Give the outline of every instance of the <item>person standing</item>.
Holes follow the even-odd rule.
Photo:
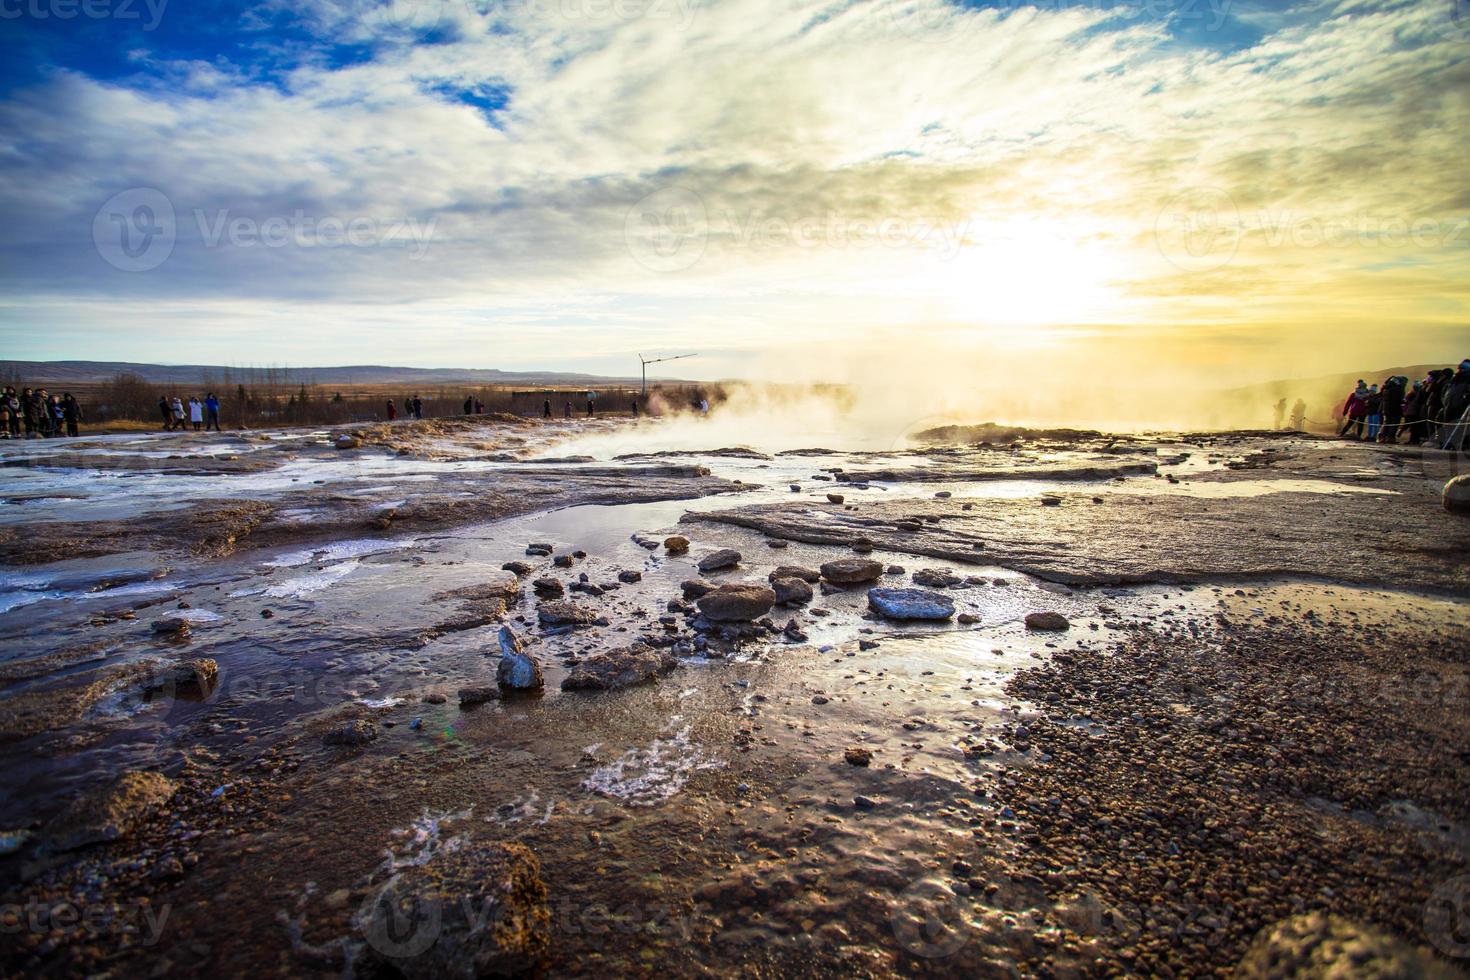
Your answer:
[[[64,394],[62,401],[62,410],[68,437],[79,437],[79,424],[82,418],[80,405],[70,392]]]
[[[1445,392],[1441,430],[1442,434],[1442,449],[1456,449],[1463,448],[1470,422],[1466,417],[1470,407],[1470,359],[1466,359],[1459,363],[1458,371],[1449,379]]]
[[[423,404],[420,396],[414,395],[412,399],[413,417],[417,420],[422,420],[423,416]]]
[[[1298,398],[1292,407],[1290,421],[1292,430],[1300,432],[1305,430],[1305,423],[1306,405],[1303,399]]]
[[[1285,417],[1287,405],[1287,399],[1283,397],[1274,405],[1274,420],[1273,429],[1280,430],[1284,428]]]
[[[190,398],[189,403],[189,419],[192,424],[195,431],[200,431],[204,420],[204,412],[203,403],[197,395]]]
[[[1427,393],[1425,382],[1415,380],[1404,401],[1404,424],[1410,434],[1409,445],[1419,446],[1426,436],[1426,427],[1425,413]]]
[[[573,413],[573,408],[570,400],[566,400],[564,406],[564,418],[567,420],[571,420]]]
[[[221,431],[219,417],[221,403],[214,393],[210,392],[207,396],[204,403],[206,411],[206,432],[211,428],[217,432]]]
[[[169,431],[186,429],[186,409],[181,399],[176,394],[171,400],[170,408],[172,417],[172,424]]]
[[[397,410],[394,402],[391,398],[386,401],[386,406],[387,420],[391,422],[397,419]]]
[[[1402,376],[1392,376],[1386,379],[1380,392],[1381,422],[1379,437],[1379,442],[1392,443],[1397,442],[1402,418],[1407,378]]]
[[[48,410],[50,426],[50,436],[55,437],[62,437],[65,432],[65,410],[61,397],[57,395],[50,395],[48,405]]]
[[[1377,439],[1382,418],[1382,399],[1377,384],[1371,384],[1368,391],[1365,410],[1367,425],[1366,440],[1371,442]]]
[[[21,403],[14,387],[7,387],[5,394],[6,407],[8,411],[8,433],[10,438],[16,439],[21,437]]]
[[[168,399],[164,396],[160,396],[159,401],[159,408],[164,426],[166,432],[172,430],[172,411]]]
[[[39,421],[37,410],[36,394],[32,388],[25,388],[22,397],[22,410],[24,425],[25,439],[36,438]]]
[[[543,418],[548,420],[552,418],[553,415],[551,402],[549,398],[548,398],[543,401]]]
[[[587,415],[590,419],[594,416],[594,412],[596,393],[589,390],[586,395],[587,399]]]
[[[463,414],[466,416],[473,414],[474,405],[473,396],[467,396],[463,404]]]

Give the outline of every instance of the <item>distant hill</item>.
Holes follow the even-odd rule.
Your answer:
[[[197,384],[207,375],[217,383],[227,376],[244,381],[259,378],[271,370],[277,383],[335,385],[374,384],[434,385],[459,383],[485,385],[548,385],[626,383],[637,381],[636,377],[610,377],[577,373],[538,371],[519,372],[494,369],[451,368],[417,368],[368,365],[304,368],[248,368],[213,365],[166,365],[139,363],[69,360],[65,361],[0,361],[0,379],[21,381],[28,385],[47,384],[51,385],[103,383],[122,373],[134,374],[153,384]]]

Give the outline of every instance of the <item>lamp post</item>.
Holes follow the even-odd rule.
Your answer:
[[[688,354],[666,357],[650,359],[645,359],[640,353],[639,355],[642,371],[642,379],[640,397],[646,398],[646,365],[675,360],[696,356],[695,354]]]

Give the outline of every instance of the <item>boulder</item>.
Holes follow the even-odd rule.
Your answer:
[[[647,682],[677,666],[677,660],[669,651],[656,650],[644,644],[636,643],[629,646],[596,653],[578,663],[563,681],[561,686],[563,690],[604,690],[615,689]]]
[[[499,643],[501,659],[497,669],[497,682],[500,687],[517,690],[541,690],[544,686],[544,679],[541,667],[535,658],[526,653],[520,638],[510,626],[502,626],[499,633]]]
[[[617,577],[619,581],[625,584],[630,584],[642,581],[642,572],[635,570],[623,570],[618,573]]]
[[[580,626],[591,625],[598,617],[597,611],[567,600],[554,600],[541,603],[537,608],[538,622],[544,626],[556,626],[567,625]]]
[[[664,541],[664,546],[667,552],[671,554],[682,554],[688,551],[690,543],[686,537],[678,535],[674,535],[666,538]]]
[[[334,446],[339,450],[348,450],[360,448],[363,444],[362,439],[354,435],[346,433],[337,435],[334,441]]]
[[[336,725],[322,736],[323,744],[341,746],[361,746],[375,740],[379,735],[378,726],[366,719],[357,719]]]
[[[1070,628],[1070,621],[1063,615],[1053,611],[1032,612],[1025,617],[1025,625],[1030,630],[1046,632],[1056,632],[1065,631]]]
[[[799,578],[789,577],[774,579],[771,584],[776,598],[776,602],[780,604],[803,604],[811,601],[813,597],[813,590],[809,583]]]
[[[857,746],[851,746],[846,749],[844,753],[844,759],[849,765],[861,767],[868,767],[871,763],[873,754],[871,750]]]
[[[845,499],[844,495],[836,493],[829,493],[825,495],[829,502],[839,505],[843,504]]]
[[[177,784],[159,773],[148,771],[127,771],[106,788],[76,797],[46,828],[43,839],[53,851],[68,851],[90,845],[118,840],[129,836],[148,818],[165,806],[178,789]]]
[[[782,578],[796,578],[809,583],[816,583],[821,577],[821,573],[817,570],[802,566],[786,565],[780,565],[768,575],[768,580],[772,582]]]
[[[821,577],[834,584],[841,585],[854,585],[875,580],[882,576],[884,567],[880,562],[866,559],[840,559],[822,564],[820,569]]]
[[[1393,978],[1397,980],[1464,980],[1465,973],[1436,958],[1426,949],[1412,945],[1380,929],[1335,915],[1315,912],[1290,917],[1262,929],[1236,967],[1233,976],[1239,980],[1321,980],[1340,978]]]
[[[517,560],[507,562],[501,566],[502,570],[509,571],[518,576],[523,576],[528,574],[533,570],[533,566],[526,562]]]
[[[732,549],[720,549],[708,555],[699,561],[697,565],[698,570],[702,573],[730,568],[736,566],[742,559],[741,553]]]
[[[1446,483],[1443,492],[1443,505],[1446,511],[1459,514],[1470,514],[1470,474],[1455,476]]]
[[[905,620],[947,620],[955,614],[954,600],[944,594],[920,589],[906,588],[875,588],[868,591],[868,602],[873,611],[886,618]]]
[[[765,586],[754,584],[728,583],[698,598],[697,604],[705,618],[713,622],[746,622],[757,619],[768,613],[778,599],[774,590]]]
[[[550,948],[552,930],[547,890],[536,855],[523,844],[496,842],[442,849],[431,861],[406,867],[393,875],[360,909],[355,924],[366,941],[369,954],[383,963],[374,972],[393,973],[411,980],[465,979],[519,975],[539,970]]]

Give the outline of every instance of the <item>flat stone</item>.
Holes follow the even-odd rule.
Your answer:
[[[457,691],[458,700],[461,707],[479,704],[500,699],[500,692],[497,686],[487,685],[480,685],[461,688]]]
[[[941,593],[911,588],[875,588],[868,591],[868,601],[870,608],[885,618],[908,620],[947,620],[954,615],[955,607],[952,598]]]
[[[700,560],[697,565],[698,570],[702,573],[730,568],[736,566],[742,559],[741,553],[732,549],[720,549]]]
[[[876,580],[882,576],[884,567],[880,562],[866,559],[840,559],[822,564],[820,569],[821,577],[834,584],[841,585],[853,585]]]

